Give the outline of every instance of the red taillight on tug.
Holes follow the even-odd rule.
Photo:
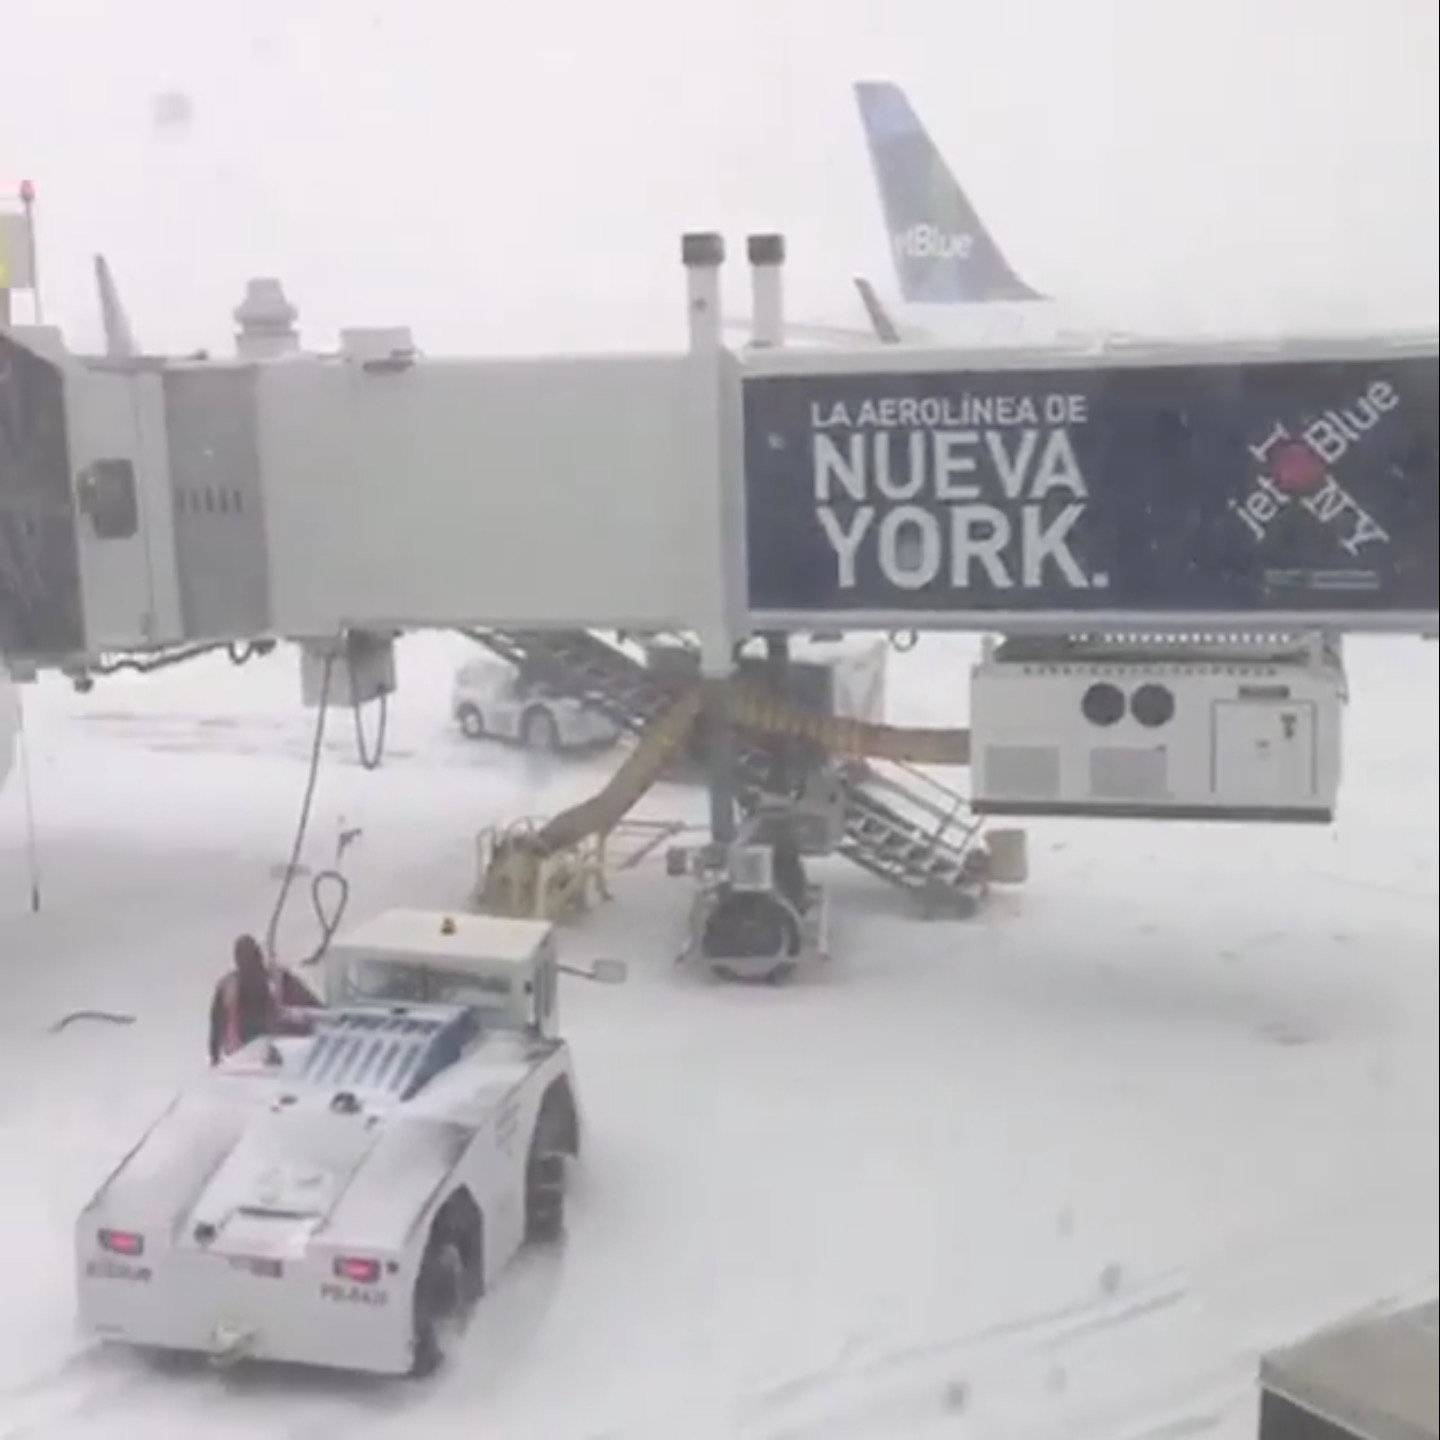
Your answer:
[[[369,1284],[376,1282],[380,1278],[381,1264],[377,1259],[342,1256],[334,1260],[334,1271],[337,1277],[354,1283]]]
[[[111,1253],[129,1257],[138,1257],[144,1253],[144,1240],[142,1234],[110,1229],[101,1229],[98,1233],[98,1242],[101,1248]]]

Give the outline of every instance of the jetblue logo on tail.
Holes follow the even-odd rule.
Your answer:
[[[854,88],[879,191],[901,296],[911,303],[959,304],[1038,299],[1043,298],[1015,274],[918,120],[900,88],[889,82],[861,82]]]
[[[975,236],[967,232],[946,233],[936,225],[920,222],[892,235],[892,241],[896,255],[901,258],[914,260],[943,259],[969,260],[974,252]]]

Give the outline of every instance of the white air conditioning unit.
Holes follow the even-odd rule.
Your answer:
[[[973,669],[970,695],[975,812],[994,815],[1094,815],[1144,818],[1330,821],[1340,779],[1341,719],[1346,690],[1339,650],[1315,637],[1108,636],[1079,638],[1039,637],[1005,641]]]

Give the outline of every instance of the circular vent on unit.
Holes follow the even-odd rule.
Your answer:
[[[1157,728],[1166,724],[1173,718],[1175,711],[1175,699],[1172,691],[1165,685],[1151,683],[1143,685],[1136,690],[1131,700],[1131,711],[1136,721],[1147,728]]]
[[[1085,692],[1081,701],[1082,714],[1091,723],[1098,726],[1111,726],[1124,716],[1126,706],[1124,693],[1113,684],[1101,682],[1091,685]]]

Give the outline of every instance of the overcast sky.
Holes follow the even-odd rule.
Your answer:
[[[228,345],[229,314],[249,273],[279,273],[300,307],[307,339],[327,343],[341,323],[408,323],[431,352],[640,343],[678,338],[683,322],[677,236],[684,228],[724,228],[737,255],[747,229],[782,228],[791,239],[791,312],[860,324],[848,277],[863,270],[894,291],[849,83],[860,77],[899,80],[1015,265],[1043,290],[1133,320],[1200,303],[1218,325],[1261,311],[1303,324],[1435,324],[1437,300],[1437,21],[1434,0],[828,0],[563,0],[504,5],[364,0],[0,0],[0,190],[28,174],[39,186],[45,297],[73,345],[95,342],[90,254],[108,253],[140,336],[153,349]],[[727,274],[737,302],[745,279],[738,263]]]

